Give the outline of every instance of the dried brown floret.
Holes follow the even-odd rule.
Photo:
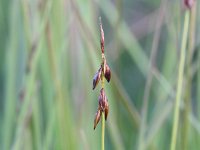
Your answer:
[[[93,90],[94,90],[99,81],[100,80],[102,71],[101,70],[103,69],[100,68],[96,73],[93,78]]]
[[[106,101],[105,110],[105,120],[107,120],[107,118],[109,111],[109,106],[108,101]]]
[[[102,114],[102,113],[105,114],[105,120],[107,120],[107,118],[109,111],[109,106],[106,95],[105,96],[105,91],[103,87],[100,92],[99,99],[99,104],[97,112],[95,116],[94,123],[94,129],[95,129],[99,121]]]
[[[102,112],[101,113],[100,109],[98,109],[95,116],[94,123],[94,131],[96,127],[100,120]]]
[[[106,64],[104,75],[108,83],[110,81],[111,77],[111,72],[109,66]]]

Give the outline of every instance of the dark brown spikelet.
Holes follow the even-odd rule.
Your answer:
[[[105,120],[107,120],[107,118],[109,111],[109,106],[108,101],[106,101],[105,108]]]
[[[101,112],[99,108],[98,111],[96,113],[94,121],[94,131],[96,127],[100,120],[102,112]]]
[[[107,99],[105,93],[104,88],[102,88],[100,92],[99,99],[99,106],[102,112],[104,112],[105,111],[105,107]]]
[[[111,77],[111,72],[109,66],[106,64],[104,75],[108,83],[110,81]]]
[[[102,88],[100,92],[99,99],[99,108],[100,108],[103,113],[104,111],[105,116],[105,120],[107,120],[107,118],[109,111],[109,106],[106,95],[105,94],[104,88]]]
[[[184,5],[189,9],[191,9],[195,2],[195,0],[184,0]]]
[[[102,71],[101,70],[103,69],[100,68],[96,73],[93,78],[93,90],[94,90],[99,81],[100,80]]]

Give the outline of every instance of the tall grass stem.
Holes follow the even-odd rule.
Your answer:
[[[176,148],[177,135],[178,131],[179,113],[180,103],[181,99],[183,82],[184,70],[185,60],[187,40],[188,33],[189,19],[189,11],[186,11],[185,14],[184,22],[183,35],[181,46],[180,57],[178,72],[177,92],[176,97],[174,113],[173,127],[172,131],[171,146],[170,150],[175,150]]]
[[[184,94],[185,92],[184,99],[184,112],[183,112],[184,117],[182,133],[182,147],[183,150],[187,150],[188,148],[188,136],[190,125],[189,119],[189,115],[191,111],[191,100],[192,92],[191,94],[192,86],[192,72],[191,68],[192,64],[192,58],[194,51],[195,44],[194,46],[195,40],[195,35],[196,13],[196,5],[194,5],[191,10],[190,17],[190,23],[188,31],[189,32],[188,39],[188,48],[186,62],[186,80],[187,78],[186,84],[186,88]]]
[[[102,135],[101,139],[102,137],[101,142],[101,150],[104,150],[105,144],[105,119],[104,115],[106,115],[102,112],[101,118],[102,124],[102,128],[101,135],[102,133],[101,137]],[[104,88],[104,80],[105,82],[104,76],[102,76],[101,85],[102,88]]]
[[[102,137],[101,150],[104,150],[105,144],[105,137],[104,139],[105,135],[105,121],[104,112],[102,115],[101,121],[102,119],[102,132],[101,130],[102,134]]]

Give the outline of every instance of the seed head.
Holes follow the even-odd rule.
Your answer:
[[[106,102],[107,100],[104,89],[102,88],[100,92],[99,99],[99,106],[102,112],[106,111],[105,110]]]
[[[109,106],[106,95],[105,96],[105,91],[103,87],[100,92],[99,99],[99,103],[97,112],[95,116],[94,123],[94,129],[95,129],[97,125],[100,120],[102,113],[105,114],[105,120],[107,120],[107,118],[109,110]]]
[[[95,115],[94,122],[94,131],[101,118],[102,112],[104,116],[105,114],[105,119],[106,121],[108,116],[109,110],[109,106],[107,98],[105,93],[104,86],[104,77],[109,82],[111,78],[111,71],[108,65],[107,66],[106,58],[104,54],[104,33],[101,20],[101,16],[99,19],[100,23],[100,41],[102,57],[102,62],[100,68],[96,73],[93,78],[93,91],[99,82],[100,79],[102,82],[102,87],[100,91],[100,94],[98,98],[99,103],[97,111]]]

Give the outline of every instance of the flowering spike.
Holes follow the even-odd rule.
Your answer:
[[[101,20],[101,17],[99,17],[100,25],[100,41],[102,57],[102,62],[100,68],[94,76],[93,81],[93,91],[97,85],[100,79],[102,82],[101,87],[100,94],[98,98],[99,103],[97,112],[96,113],[94,121],[94,131],[101,118],[102,112],[104,116],[105,114],[105,119],[106,121],[108,116],[109,110],[109,106],[106,95],[105,96],[104,85],[104,79],[107,78],[105,79],[109,82],[111,78],[111,72],[109,67],[106,62],[106,58],[104,52],[104,33]]]
[[[100,25],[100,38],[101,36],[100,40],[101,50],[103,54],[104,52],[104,33],[101,20],[101,17],[99,17]]]

